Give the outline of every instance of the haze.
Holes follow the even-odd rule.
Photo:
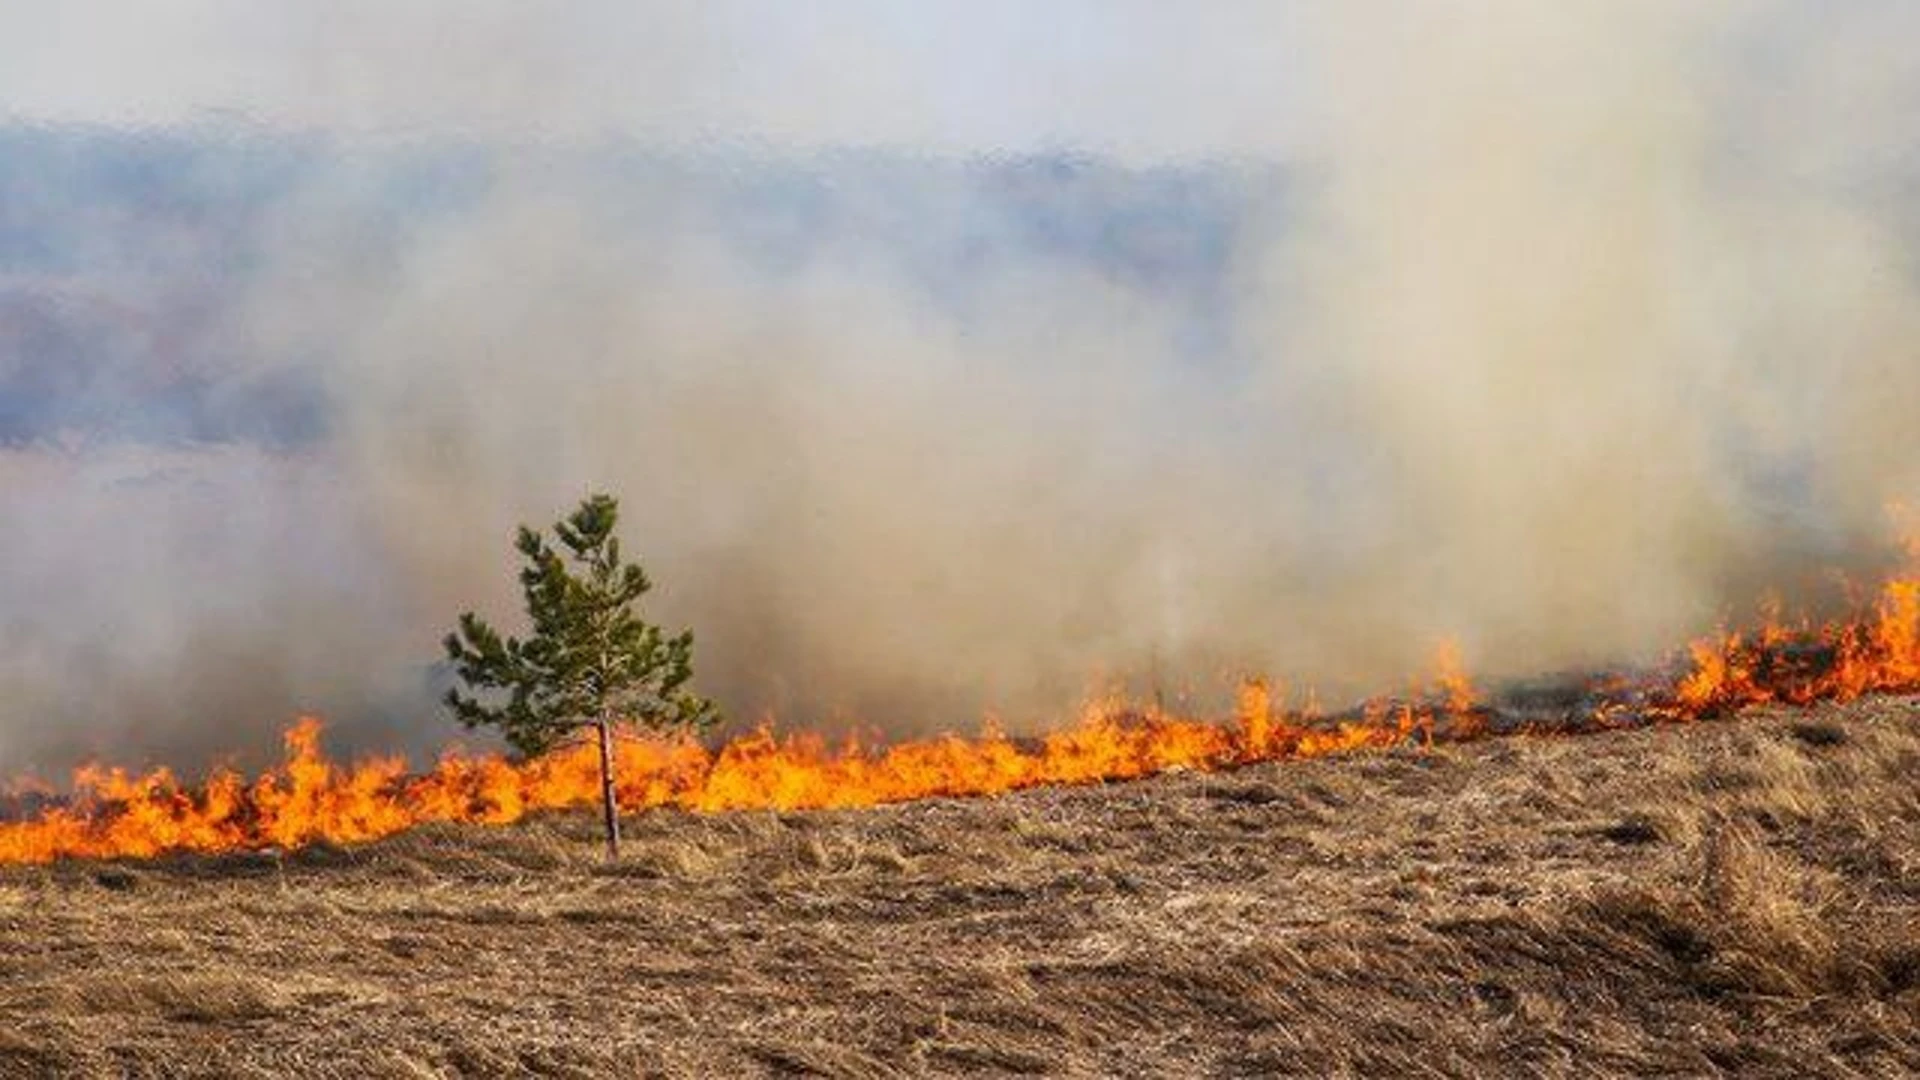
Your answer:
[[[1401,685],[1448,638],[1486,676],[1649,659],[1773,593],[1813,598],[1829,569],[1870,569],[1895,540],[1888,505],[1920,498],[1911,115],[1920,98],[1914,14],[1901,4],[1478,3],[1217,4],[1194,16],[1160,4],[488,4],[60,4],[0,12],[0,770],[264,752],[297,711],[319,711],[347,750],[429,750],[455,733],[436,703],[438,638],[465,607],[513,621],[512,525],[550,523],[590,489],[622,496],[627,542],[659,582],[651,613],[696,631],[698,681],[739,721],[909,731],[972,726],[989,711],[1024,729],[1062,721],[1088,689],[1118,682],[1204,703],[1255,671],[1338,696]]]

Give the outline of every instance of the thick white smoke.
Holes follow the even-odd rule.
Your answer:
[[[1819,568],[1872,559],[1887,503],[1920,482],[1919,383],[1905,106],[1920,93],[1920,65],[1892,45],[1912,17],[1888,4],[1817,22],[1805,4],[1517,3],[1221,6],[1190,20],[1161,5],[953,5],[916,22],[883,5],[843,5],[816,23],[774,5],[584,5],[536,19],[517,6],[472,6],[452,30],[349,4],[307,33],[292,7],[254,6],[239,20],[171,21],[116,91],[68,77],[93,43],[58,15],[29,16],[46,52],[0,76],[9,100],[45,121],[224,125],[198,109],[239,109],[255,131],[319,130],[322,159],[260,216],[259,258],[216,316],[237,377],[293,368],[328,402],[323,435],[294,447],[156,450],[87,441],[7,451],[3,763],[259,745],[298,707],[360,722],[365,746],[433,744],[445,734],[426,671],[439,633],[466,606],[512,620],[511,526],[552,521],[590,488],[622,495],[629,541],[660,583],[655,613],[697,631],[700,681],[736,713],[909,729],[970,724],[985,709],[1041,724],[1105,678],[1207,692],[1258,669],[1343,694],[1414,674],[1443,636],[1491,673],[1645,657]],[[969,158],[1089,148],[1093,176],[1148,187],[1164,175],[1210,177],[1231,204],[1220,300],[1202,319],[1178,284],[1036,250]],[[770,262],[781,219],[717,220],[707,188],[741,172],[857,209]],[[472,156],[481,182],[429,213],[396,215],[363,163],[410,151]],[[702,164],[623,170],[624,154]]]

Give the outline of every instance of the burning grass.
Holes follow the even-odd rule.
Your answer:
[[[0,1075],[996,1075],[1619,1075],[1913,1075],[1920,1063],[1920,699],[1875,697],[1844,706],[1762,707],[1737,721],[1572,739],[1519,737],[1208,772],[1190,769],[1122,785],[1030,789],[993,799],[933,799],[869,811],[646,813],[633,818],[628,858],[602,862],[589,813],[538,813],[510,829],[437,822],[371,844],[137,861],[68,861],[0,870]]]
[[[945,796],[990,796],[1033,787],[1129,780],[1180,768],[1209,771],[1261,762],[1303,759],[1523,730],[1583,732],[1705,718],[1766,702],[1850,701],[1866,694],[1920,691],[1920,575],[1887,581],[1872,609],[1858,620],[1822,626],[1770,623],[1757,632],[1727,634],[1692,646],[1687,661],[1667,672],[1573,678],[1505,691],[1496,700],[1484,701],[1450,649],[1443,650],[1431,686],[1402,700],[1379,699],[1337,717],[1287,707],[1261,683],[1248,683],[1234,718],[1218,723],[1108,702],[1089,706],[1076,725],[1035,739],[1017,740],[991,730],[971,739],[952,736],[875,747],[852,740],[834,747],[818,736],[756,731],[714,750],[690,741],[631,739],[617,748],[619,799],[629,809],[669,806],[696,811],[865,807]],[[75,775],[74,794],[20,820],[0,823],[0,863],[294,847],[313,842],[358,843],[431,822],[509,823],[533,812],[586,804],[599,794],[596,753],[583,747],[517,763],[496,757],[445,756],[432,770],[415,775],[397,758],[339,767],[320,754],[318,722],[303,720],[288,732],[284,766],[251,781],[226,771],[190,787],[163,769],[142,776],[90,766]]]

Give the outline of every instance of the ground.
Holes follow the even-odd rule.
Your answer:
[[[512,827],[432,827],[355,849],[0,869],[0,1076],[305,1076],[1538,1075],[1909,1076],[1920,1065],[1920,699],[1884,700],[1584,737],[1524,737],[1085,788],[847,812],[700,816],[660,811],[630,819],[627,856],[605,864],[590,813],[555,815]]]

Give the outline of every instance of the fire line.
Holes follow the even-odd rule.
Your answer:
[[[1450,650],[1443,650],[1432,685],[1402,701],[1383,699],[1333,717],[1284,706],[1278,693],[1260,681],[1244,684],[1234,717],[1224,721],[1192,719],[1109,700],[1088,705],[1075,725],[1032,739],[1015,739],[996,730],[880,745],[761,728],[713,749],[682,739],[625,740],[618,749],[619,799],[628,810],[666,807],[695,812],[856,808],[935,797],[991,796],[1025,788],[1129,780],[1181,768],[1208,770],[1522,731],[1583,732],[1721,716],[1755,704],[1852,700],[1863,695],[1920,691],[1920,571],[1890,579],[1861,618],[1821,626],[1769,624],[1696,642],[1667,675],[1589,679],[1548,707],[1486,703]],[[89,765],[74,773],[72,794],[24,820],[0,823],[0,863],[44,863],[64,858],[147,857],[366,842],[430,822],[510,823],[536,811],[590,805],[598,796],[597,762],[591,747],[568,748],[529,761],[451,753],[418,774],[396,757],[338,765],[321,754],[319,722],[307,717],[285,732],[285,761],[253,779],[222,769],[189,786],[164,767],[142,774]]]

